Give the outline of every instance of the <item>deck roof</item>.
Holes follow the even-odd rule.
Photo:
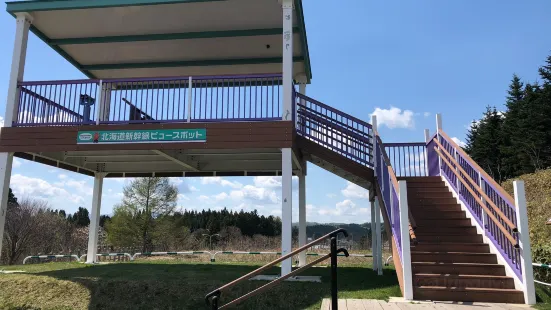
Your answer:
[[[278,73],[282,71],[282,10],[278,0],[33,0],[25,1],[7,2],[7,11],[13,15],[23,12],[29,13],[34,19],[30,30],[90,78],[109,78],[243,74]],[[294,74],[305,74],[309,83],[312,78],[302,4],[302,0],[295,0],[294,29]]]

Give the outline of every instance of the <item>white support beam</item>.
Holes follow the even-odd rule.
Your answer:
[[[292,154],[291,156],[292,151],[289,147],[282,149],[282,223],[282,247],[281,252],[283,256],[291,252],[292,250]],[[281,276],[289,274],[292,268],[292,259],[290,258],[282,262],[281,267]]]
[[[282,66],[283,78],[283,109],[282,114],[284,122],[292,120],[292,108],[293,76],[293,4],[294,0],[281,0],[283,15],[283,62]]]
[[[12,57],[11,70],[8,88],[8,94],[6,104],[6,111],[4,117],[4,127],[11,127],[18,114],[19,90],[17,84],[23,80],[28,38],[29,28],[32,22],[32,17],[26,13],[16,13],[16,28],[15,39]]]
[[[299,195],[298,193],[299,201],[299,248],[307,244],[306,223],[306,174],[300,174],[298,178],[299,178]],[[299,254],[299,267],[305,266],[307,262],[306,257],[306,251],[304,251]]]
[[[96,173],[94,180],[93,194],[92,207],[90,214],[89,235],[88,244],[87,259],[86,263],[92,264],[96,262],[97,247],[98,243],[99,224],[101,205],[103,182],[106,173]]]
[[[12,170],[13,157],[13,153],[0,153],[0,210],[0,249],[2,249],[3,236],[4,232],[7,209],[9,189],[10,182]],[[0,258],[1,256],[1,251],[0,252]]]
[[[378,265],[377,267],[378,260],[376,259],[377,255],[376,236],[376,232],[375,234],[376,229],[375,220],[375,200],[371,200],[371,240],[372,252],[373,260],[373,264],[372,268],[374,272],[378,270]]]
[[[375,219],[376,249],[377,256],[374,256],[373,259],[377,261],[377,269],[378,275],[382,275],[383,273],[382,254],[382,249],[381,216],[381,211],[378,198],[375,201]]]
[[[199,171],[199,170],[196,166],[191,165],[197,163],[191,163],[187,160],[185,160],[179,157],[175,154],[170,154],[163,151],[157,150],[153,150],[153,152],[180,165],[181,166],[192,171]]]
[[[413,300],[412,266],[411,261],[409,226],[407,191],[407,182],[402,180],[403,181],[398,181],[399,185],[399,207],[400,227],[402,258],[404,297],[405,300]]]
[[[527,209],[525,193],[524,181],[514,181],[513,183],[515,200],[517,221],[521,259],[522,280],[525,303],[531,305],[536,303],[535,287],[534,282],[532,259],[528,223]]]

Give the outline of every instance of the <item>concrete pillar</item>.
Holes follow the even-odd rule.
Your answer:
[[[18,82],[23,81],[25,63],[29,28],[33,18],[28,13],[16,13],[16,31],[12,58],[11,69],[7,92],[6,110],[4,116],[4,127],[11,127],[13,123],[17,118],[19,97],[19,90],[17,86]],[[0,153],[0,244],[0,249],[2,249],[3,236],[7,210],[7,205],[13,160],[13,153]]]
[[[377,256],[375,257],[374,255],[374,261],[377,261],[377,269],[378,275],[383,275],[382,270],[383,266],[382,261],[382,244],[381,221],[381,211],[380,207],[379,202],[378,200],[375,200],[375,219],[376,249]]]
[[[524,181],[514,181],[513,183],[516,209],[518,234],[519,234],[519,240],[522,274],[522,280],[525,303],[531,305],[536,303],[535,287],[534,282],[532,259],[528,224],[527,209],[525,194]]]
[[[372,247],[373,265],[372,267],[374,272],[378,270],[377,262],[378,264],[377,255],[376,235],[376,231],[375,218],[376,218],[375,211],[375,202],[373,199],[370,204],[371,204],[371,243]]]
[[[306,177],[304,173],[299,176],[299,247],[303,246],[307,243],[306,224]],[[299,267],[306,265],[306,251],[304,251],[299,254]]]
[[[5,127],[11,127],[14,120],[17,120],[19,96],[19,90],[17,86],[18,82],[23,81],[27,47],[28,36],[29,28],[32,22],[32,17],[26,13],[16,13],[16,30],[14,46],[12,57],[11,70],[8,88],[8,95],[6,105],[6,110],[4,118]]]
[[[286,255],[292,251],[292,156],[290,148],[284,148],[282,151],[282,251],[281,249],[282,255]],[[291,272],[292,266],[292,259],[290,258],[282,262],[281,269],[281,276],[285,275]]]
[[[99,224],[101,205],[102,189],[103,185],[104,173],[96,173],[94,180],[93,195],[92,208],[90,216],[89,235],[87,257],[86,263],[94,263],[97,261],[96,259],[98,240]]]
[[[288,121],[292,120],[292,112],[293,76],[293,0],[281,0],[282,5],[283,17],[283,62],[282,66],[283,78],[283,108],[282,115],[284,120]]]

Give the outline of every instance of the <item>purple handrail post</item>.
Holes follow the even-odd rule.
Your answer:
[[[191,75],[188,80],[188,88],[187,107],[187,122],[190,123],[191,121],[191,109],[192,99],[193,79]]]

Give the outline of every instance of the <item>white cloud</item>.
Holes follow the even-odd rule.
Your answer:
[[[278,196],[275,191],[270,189],[257,187],[251,185],[247,185],[239,190],[235,190],[230,193],[230,197],[236,200],[240,200],[244,199],[262,203],[276,204],[280,201]]]
[[[173,184],[177,186],[182,184],[183,183],[185,182],[180,178],[171,178],[172,185]]]
[[[64,174],[60,174],[59,176],[58,174],[58,178],[64,180],[62,179],[67,179],[68,177],[68,176]]]
[[[92,196],[93,192],[93,187],[89,185],[88,185],[86,181],[78,181],[71,178],[61,173],[58,177],[63,181],[55,182],[54,185],[56,186],[64,188],[68,188],[72,189],[78,193],[83,195]]]
[[[414,116],[414,112],[410,110],[403,110],[403,111],[399,108],[390,106],[392,107],[389,109],[382,109],[377,107],[371,115],[376,115],[378,123],[380,126],[384,125],[391,129],[397,128],[401,128],[412,129],[415,127]]]
[[[189,201],[190,199],[190,198],[183,194],[178,194],[177,198],[179,203],[179,204],[183,201]]]
[[[243,186],[242,184],[238,182],[234,182],[224,179],[220,177],[205,177],[201,178],[201,184],[206,185],[211,184],[215,184],[223,186],[227,186],[236,189],[242,188]]]
[[[424,112],[423,115],[425,118],[430,116],[432,114],[429,112]]]
[[[46,199],[60,199],[76,203],[82,203],[86,200],[82,196],[72,193],[57,185],[51,184],[43,179],[28,177],[18,174],[14,174],[11,179],[10,185],[17,196],[21,197],[25,196],[33,198]]]
[[[356,208],[356,204],[352,201],[348,199],[345,200],[337,203],[334,209],[321,209],[317,212],[321,215],[324,215],[343,216],[343,215],[350,216],[356,215],[358,212],[353,210]]]
[[[4,127],[4,117],[0,116],[0,127]]]
[[[189,189],[191,192],[196,192],[200,190],[194,186],[190,186]]]
[[[281,177],[271,176],[257,176],[256,178],[255,176],[253,182],[255,186],[265,188],[281,188],[282,184]]]
[[[14,158],[13,161],[12,166],[13,168],[17,168],[21,166],[22,165],[22,161],[17,158]]]
[[[348,181],[347,180],[347,185],[345,189],[341,190],[342,195],[347,198],[369,198],[369,192],[365,189],[355,184]]]
[[[325,195],[329,198],[335,198],[336,196],[337,195],[333,193],[329,193]]]
[[[466,147],[466,143],[462,141],[459,138],[455,137],[450,138],[458,145],[463,148]]]

